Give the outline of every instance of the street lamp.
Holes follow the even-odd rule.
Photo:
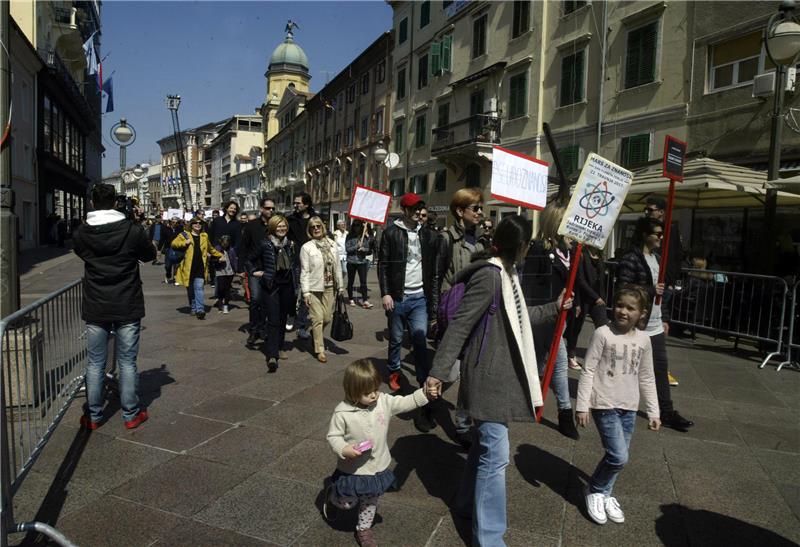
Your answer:
[[[793,64],[800,51],[800,25],[796,22],[794,12],[796,5],[795,0],[784,0],[776,13],[771,16],[767,24],[764,41],[767,55],[774,65],[776,69],[768,168],[768,181],[773,181],[779,178],[784,94],[787,66]],[[777,198],[777,189],[769,188],[766,191],[764,224],[766,237],[771,239],[775,237],[774,230],[776,220]],[[763,247],[767,254],[766,260],[762,261],[766,271],[770,274],[774,260],[774,249],[771,245]]]
[[[381,189],[380,179],[381,169],[381,164],[387,159],[388,151],[384,147],[383,141],[379,141],[376,147],[372,152],[372,156],[375,163],[376,174],[375,179],[375,188]]]
[[[132,144],[136,138],[136,133],[134,127],[128,124],[126,118],[121,118],[120,121],[113,125],[110,130],[112,141],[120,147],[120,170],[121,172],[125,170],[126,160],[126,148]]]

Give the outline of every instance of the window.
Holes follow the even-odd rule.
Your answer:
[[[369,126],[369,117],[366,116],[361,119],[360,132],[360,140],[366,140],[368,136]]]
[[[404,179],[392,179],[390,182],[390,191],[393,197],[399,197],[403,195],[405,191]]]
[[[516,38],[529,30],[530,26],[530,0],[513,1],[513,13],[512,34],[512,38]]]
[[[486,38],[488,14],[484,14],[474,20],[473,23],[472,58],[476,58],[486,53]]]
[[[511,77],[509,81],[509,120],[527,115],[527,71]]]
[[[376,112],[374,116],[375,120],[374,128],[374,132],[378,135],[383,135],[384,131],[384,109],[380,107]]]
[[[337,132],[334,137],[333,145],[334,151],[338,152],[340,150],[341,144],[341,132]]]
[[[577,10],[587,4],[586,0],[564,0],[564,13],[567,14]]]
[[[369,90],[370,77],[369,73],[365,73],[362,77],[361,82],[361,93],[363,94],[367,94]]]
[[[324,149],[324,153],[327,157],[329,155],[331,146],[331,138],[329,137],[325,139]]]
[[[442,169],[435,172],[434,187],[434,192],[442,192],[446,191],[447,171],[446,169]]]
[[[354,137],[355,133],[354,128],[353,126],[349,126],[347,129],[345,144],[346,147],[352,147],[354,143]]]
[[[349,86],[347,93],[347,102],[349,103],[353,103],[355,99],[356,93],[356,86],[357,85],[353,84]]]
[[[403,121],[399,121],[395,123],[394,132],[394,153],[401,154],[404,150],[404,125]]]
[[[411,192],[418,194],[426,194],[427,192],[428,174],[423,174],[412,177],[411,184]]]
[[[376,70],[376,83],[382,83],[385,81],[386,65],[386,61],[384,60],[377,65]]]
[[[366,163],[368,162],[363,157],[359,159],[358,168],[358,178],[357,182],[363,185],[367,185],[366,174]],[[349,191],[349,186],[348,189]]]
[[[580,145],[573,145],[561,148],[558,151],[560,162],[566,176],[570,176],[578,171],[580,167]]]
[[[710,60],[709,90],[714,90],[737,86],[752,81],[759,70],[762,46],[762,32],[758,31],[713,46],[709,56]]]
[[[429,62],[430,66],[430,75],[435,76],[441,75],[444,72],[450,72],[452,67],[452,35],[444,36],[441,42],[435,42],[431,44],[428,54],[430,58]]]
[[[44,96],[43,101],[43,141],[44,139],[43,147],[46,152],[50,152],[51,150],[52,127],[51,116],[51,103],[49,97]]]
[[[625,72],[625,88],[631,88],[655,81],[656,63],[656,53],[658,34],[658,20],[628,32]]]
[[[399,101],[405,98],[406,80],[406,68],[402,68],[398,70],[396,96]]]
[[[427,86],[428,82],[428,54],[426,54],[421,56],[418,61],[418,84],[417,88],[422,89]]]
[[[621,163],[624,168],[636,168],[646,164],[649,160],[650,136],[648,133],[639,135],[624,137],[621,142]]]
[[[564,106],[574,104],[580,102],[584,99],[584,81],[585,49],[570,55],[562,57],[561,71],[560,106]]]
[[[403,44],[407,40],[408,32],[408,20],[409,19],[405,18],[400,21],[398,29],[398,45]]]
[[[421,29],[428,25],[430,21],[430,0],[426,0],[421,3],[420,8],[420,24],[419,28]]]
[[[476,164],[471,164],[466,168],[465,179],[465,185],[467,188],[474,187],[480,187],[480,166]]]
[[[422,114],[416,118],[415,146],[417,148],[423,147],[426,143],[426,114]]]
[[[453,39],[452,35],[448,35],[443,37],[441,44],[441,68],[442,72],[450,72],[452,69],[452,43]]]
[[[449,123],[449,115],[450,103],[440,103],[438,107],[437,125],[437,129],[440,129],[442,131],[437,131],[436,136],[436,140],[444,140],[447,136],[447,132],[441,129],[446,127]]]

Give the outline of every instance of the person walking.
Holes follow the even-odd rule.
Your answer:
[[[438,250],[438,235],[419,223],[419,211],[426,206],[418,195],[408,192],[399,200],[404,215],[385,229],[381,238],[379,254],[378,275],[383,307],[386,312],[389,325],[388,366],[389,374],[388,385],[392,391],[400,391],[401,365],[400,357],[404,331],[408,329],[414,351],[414,358],[416,377],[419,385],[423,385],[431,368],[427,353],[427,336],[428,318],[434,315],[438,297],[435,290],[435,257]],[[426,433],[436,426],[427,407],[414,415],[414,423],[419,431]]]
[[[278,360],[288,358],[284,347],[286,330],[285,326],[288,315],[294,308],[296,300],[295,278],[292,267],[294,261],[295,249],[294,244],[288,238],[288,222],[282,215],[273,215],[268,222],[268,237],[259,241],[250,255],[246,268],[253,281],[252,286],[258,285],[259,305],[265,312],[266,320],[266,356],[268,371],[272,373],[278,370]]]
[[[367,257],[373,253],[374,245],[374,239],[365,229],[364,223],[357,219],[352,222],[350,231],[345,242],[347,256],[346,261],[346,268],[348,279],[347,288],[349,305],[356,306],[353,289],[356,275],[359,277],[361,298],[358,304],[365,309],[370,309],[374,306],[369,302],[367,283],[367,275],[369,264]]]
[[[553,302],[566,286],[569,274],[571,255],[571,243],[557,232],[565,210],[565,206],[549,205],[541,214],[539,237],[530,244],[531,248],[525,260],[523,284],[527,303],[536,305]],[[568,359],[565,339],[563,335],[566,330],[565,326],[556,354],[550,387],[556,397],[558,412],[558,430],[565,436],[577,440],[579,436],[574,420],[568,382]],[[555,333],[556,321],[539,325],[534,330],[534,339],[540,376],[544,376],[549,350]],[[580,291],[575,291],[575,306],[580,306]],[[568,321],[575,310],[571,309],[567,314]],[[493,240],[497,244],[499,235]]]
[[[242,228],[242,235],[237,252],[243,267],[252,259],[254,254],[261,252],[261,245],[268,237],[268,224],[270,219],[275,213],[276,207],[273,199],[266,197],[261,200],[259,218],[255,221],[246,223]],[[266,316],[265,300],[261,293],[262,285],[258,280],[252,281],[250,277],[249,268],[245,267],[243,273],[246,293],[249,293],[249,311],[248,337],[245,344],[248,349],[253,349],[259,338],[264,336]]]
[[[645,331],[650,338],[653,354],[653,361],[661,422],[663,426],[685,432],[695,423],[683,417],[674,408],[670,392],[668,373],[668,358],[665,337],[669,330],[669,307],[655,304],[656,295],[664,295],[664,283],[658,283],[660,263],[660,255],[658,251],[661,245],[664,231],[663,221],[647,217],[638,218],[635,226],[632,249],[624,255],[618,264],[616,272],[618,288],[632,285],[643,287],[647,292],[652,304],[650,308]]]
[[[207,234],[203,230],[203,222],[201,218],[196,216],[189,221],[190,233],[183,231],[173,239],[172,248],[179,251],[185,249],[185,255],[177,270],[175,277],[177,283],[186,287],[190,310],[199,320],[205,319],[204,284],[209,278],[209,255],[222,259],[222,254],[211,245]]]
[[[451,288],[458,273],[469,265],[474,254],[484,250],[483,244],[476,239],[476,230],[482,216],[483,206],[483,197],[481,191],[475,188],[464,188],[453,193],[449,209],[454,222],[440,237],[434,290],[439,296]],[[457,407],[454,420],[458,442],[467,449],[471,445],[470,424],[469,417],[463,409]],[[429,330],[436,335],[436,316],[429,319]],[[459,366],[456,360],[454,367]]]
[[[307,225],[309,239],[300,250],[300,261],[301,265],[300,284],[304,301],[309,311],[313,338],[314,352],[319,362],[327,362],[324,340],[323,329],[331,321],[336,297],[343,289],[341,268],[334,242],[328,238],[324,224],[319,216],[312,216]]]
[[[478,242],[483,245],[484,249],[489,249],[492,244],[494,221],[490,218],[485,218],[482,222],[480,226],[480,234],[478,238]]]
[[[531,222],[520,215],[510,215],[502,220],[497,227],[494,247],[476,255],[474,261],[455,276],[455,283],[465,282],[466,287],[458,310],[450,322],[438,346],[426,387],[431,393],[440,392],[444,380],[449,379],[454,361],[461,358],[460,393],[463,407],[475,422],[476,440],[471,446],[454,507],[455,514],[472,521],[473,545],[490,546],[505,545],[503,537],[507,528],[505,470],[509,462],[508,423],[513,421],[534,422],[535,408],[543,404],[531,326],[556,319],[563,293],[557,300],[541,306],[526,306],[517,272],[529,248],[531,233]],[[564,307],[572,307],[571,299],[566,299]]]
[[[311,217],[316,215],[311,197],[308,193],[302,192],[295,195],[293,203],[294,212],[287,220],[289,224],[289,238],[294,244],[296,249],[301,249],[309,239],[308,230],[308,223]],[[300,340],[307,340],[310,336],[308,329],[309,325],[308,310],[304,297],[300,294],[296,317],[293,322]],[[300,251],[296,255],[294,267],[295,275],[299,282],[301,266],[300,261]]]
[[[170,221],[162,226],[160,249],[164,258],[164,269],[165,271],[164,284],[172,284],[174,281],[174,273],[179,261],[177,261],[174,251],[170,246],[174,238],[179,232],[178,221],[177,217],[173,217]]]
[[[95,430],[104,423],[104,386],[108,344],[108,337],[113,329],[115,333],[116,360],[119,376],[120,400],[126,429],[136,428],[149,418],[147,409],[142,406],[137,393],[138,377],[137,364],[142,318],[146,314],[138,261],[149,262],[158,253],[143,229],[114,209],[116,193],[112,185],[101,183],[93,186],[91,192],[91,205],[94,210],[88,213],[86,223],[77,228],[73,236],[75,253],[84,263],[82,316],[87,328],[87,367],[85,375],[87,402],[80,424],[90,430]]]
[[[346,243],[348,232],[346,229],[346,223],[342,218],[336,222],[336,229],[334,230],[333,237],[337,247],[337,251],[340,262],[342,272],[345,272],[347,268],[347,258]]]
[[[236,251],[232,245],[231,236],[224,235],[219,238],[219,243],[215,248],[218,252],[222,254],[222,258],[214,263],[216,272],[217,286],[216,290],[218,299],[215,305],[223,314],[229,314],[229,309],[233,279],[238,270],[238,259]]]
[[[582,305],[572,317],[571,321],[567,323],[565,334],[569,369],[581,370],[581,366],[576,359],[576,351],[579,336],[587,316],[591,317],[596,329],[609,323],[606,307],[606,303],[602,295],[606,293],[606,283],[605,266],[601,250],[591,246],[586,245],[580,259],[581,263],[576,280],[576,290],[580,292]]]

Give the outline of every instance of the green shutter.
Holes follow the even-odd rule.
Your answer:
[[[452,35],[448,35],[443,37],[441,44],[441,68],[443,72],[450,72],[452,69]]]
[[[650,134],[642,134],[623,138],[622,143],[622,163],[625,168],[636,168],[646,164],[649,160]]]
[[[652,82],[655,78],[656,56],[658,33],[658,20],[643,27],[634,30],[628,33],[625,83],[625,87],[629,88]]]
[[[580,147],[576,145],[565,147],[558,150],[560,162],[566,176],[570,176],[579,170],[579,161]]]
[[[429,53],[430,61],[429,59],[430,72],[431,76],[438,76],[441,72],[441,59],[442,43],[433,43],[430,47]]]
[[[560,106],[568,105],[573,103],[572,96],[571,94],[574,87],[574,56],[567,56],[562,58],[561,77],[560,102]]]

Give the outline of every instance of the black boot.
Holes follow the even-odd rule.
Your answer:
[[[436,427],[436,423],[432,420],[431,412],[429,405],[419,408],[413,417],[413,422],[416,429],[423,433],[427,433]]]
[[[661,417],[662,425],[685,433],[689,428],[693,426],[694,422],[683,417],[676,411],[673,410],[668,412],[664,412]]]
[[[258,336],[256,332],[252,330],[249,334],[245,345],[249,349],[254,349],[255,344],[257,344],[258,340]]]
[[[575,440],[579,440],[579,434],[574,419],[572,409],[564,409],[558,411],[558,429],[561,434],[567,437]]]

